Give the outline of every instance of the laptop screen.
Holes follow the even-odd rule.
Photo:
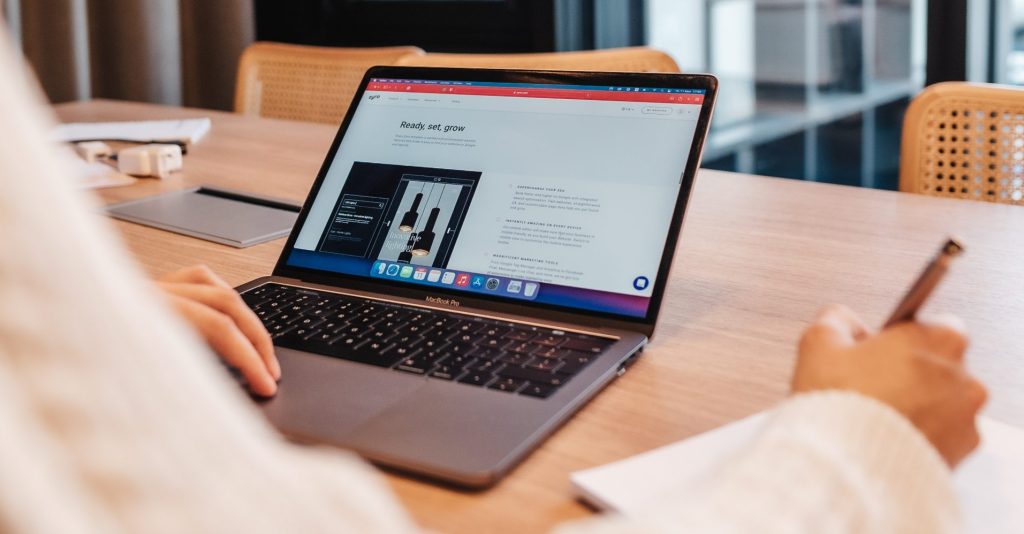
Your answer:
[[[368,83],[288,256],[285,265],[507,300],[639,318],[647,316],[705,93],[698,89],[372,78]]]

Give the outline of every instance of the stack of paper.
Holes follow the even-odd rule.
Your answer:
[[[210,130],[211,122],[209,118],[197,118],[195,119],[115,122],[70,123],[59,125],[54,132],[55,140],[62,142],[71,142],[87,140],[118,140],[150,143],[175,141],[190,144],[198,142]]]
[[[671,488],[692,487],[703,483],[714,474],[716,467],[749,443],[764,423],[766,414],[761,413],[684,441],[672,444],[613,463],[573,473],[570,478],[577,494],[600,509],[635,515],[642,513],[643,506]],[[954,476],[955,485],[962,504],[968,534],[1018,534],[1024,531],[1024,430],[982,417],[979,422],[982,446],[958,468]]]
[[[81,189],[91,189],[122,186],[135,184],[137,179],[119,172],[116,168],[107,163],[98,161],[94,162],[87,162],[70,150],[61,150],[58,155],[65,160],[67,169],[71,171],[71,176],[74,186]]]
[[[75,166],[75,170],[80,176],[76,184],[79,188],[86,189],[91,189],[131,185],[135,183],[136,179],[122,173],[110,166],[101,162],[96,162],[88,163],[81,160],[77,160]]]

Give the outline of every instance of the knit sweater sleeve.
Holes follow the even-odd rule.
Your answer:
[[[856,393],[832,391],[797,395],[778,406],[760,435],[739,454],[722,465],[710,482],[699,487],[682,486],[652,502],[647,513],[639,517],[618,517],[568,526],[560,534],[631,532],[763,533],[908,534],[915,533],[950,534],[961,531],[958,505],[952,487],[950,470],[932,446],[908,420],[887,405]]]
[[[120,245],[98,205],[76,190],[74,170],[50,142],[47,127],[53,123],[0,24],[0,277],[0,532],[208,533],[229,532],[408,532],[416,529],[380,477],[359,459],[343,451],[293,446],[275,432],[189,327],[167,308]]]

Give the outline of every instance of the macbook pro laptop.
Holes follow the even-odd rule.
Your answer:
[[[652,335],[712,111],[718,83],[712,76],[378,67],[366,73],[272,274],[237,288],[272,334],[284,374],[276,397],[261,404],[270,421],[293,439],[348,447],[376,463],[465,486],[482,487],[495,483],[571,415],[625,369]]]

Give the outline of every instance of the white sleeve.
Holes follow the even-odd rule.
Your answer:
[[[756,441],[721,468],[712,483],[701,487],[683,487],[652,502],[645,516],[584,521],[560,530],[560,534],[634,533],[649,532],[730,533],[943,534],[959,532],[962,525],[948,467],[928,441],[907,419],[882,402],[853,393],[833,391],[798,395],[780,405]]]
[[[0,23],[0,359],[0,532],[209,533],[234,532],[404,532],[416,529],[377,474],[348,452],[292,446],[274,432],[197,337],[154,296],[152,288],[116,240],[99,207],[74,190],[75,175],[47,140],[51,117],[29,83]]]

